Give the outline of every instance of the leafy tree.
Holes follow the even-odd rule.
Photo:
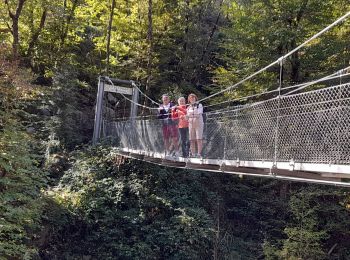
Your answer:
[[[193,178],[182,180],[175,176],[171,177],[174,187],[170,186],[169,173],[161,169],[156,176],[148,171],[156,169],[130,161],[125,161],[123,165],[119,167],[114,164],[115,157],[106,150],[101,149],[96,151],[90,150],[75,155],[76,162],[72,169],[63,177],[58,187],[52,194],[58,203],[73,212],[79,220],[80,229],[76,232],[64,237],[56,236],[55,243],[65,247],[59,239],[64,239],[70,246],[65,252],[66,257],[77,257],[83,255],[89,255],[95,259],[102,258],[152,259],[165,257],[175,259],[201,259],[209,257],[211,253],[210,246],[212,238],[211,219],[207,211],[198,205],[201,200],[199,196],[205,196],[205,192],[199,184],[192,184]],[[189,196],[193,196],[196,203],[189,201]],[[190,192],[198,188],[198,195]],[[58,252],[50,251],[58,255],[62,250],[57,248]],[[168,189],[165,189],[164,184],[168,185]]]
[[[349,223],[347,220],[349,217],[349,213],[342,205],[346,200],[345,194],[341,191],[335,191],[331,189],[325,189],[321,190],[311,186],[310,188],[302,189],[293,195],[290,200],[289,204],[293,215],[293,219],[289,226],[284,230],[288,237],[284,243],[281,256],[292,259],[328,259],[332,255],[333,258],[343,258],[349,253],[347,249],[348,247],[347,243],[343,244],[343,238],[339,239],[341,237],[349,237]],[[338,246],[337,250],[334,246]],[[335,232],[338,235],[334,236]],[[333,252],[334,248],[337,251]]]
[[[108,64],[110,76],[136,80],[142,83],[147,94],[156,100],[164,92],[170,92],[174,96],[191,92],[204,96],[237,81],[285,54],[343,14],[349,8],[346,0],[326,1],[306,0],[216,1],[206,0],[117,0],[113,1],[77,0],[52,1],[40,0],[4,0],[0,4],[0,258],[27,258],[34,257],[53,258],[115,258],[226,259],[323,259],[347,259],[349,255],[349,193],[341,189],[248,178],[241,179],[230,175],[167,169],[112,156],[110,148],[88,149],[77,148],[91,140],[97,77],[105,73]],[[283,85],[309,80],[345,67],[349,62],[349,20],[283,61]],[[279,70],[276,66],[240,87],[211,101],[216,102],[276,88],[279,83]],[[50,189],[50,198],[45,197],[47,179],[46,168],[51,171],[49,183],[59,185]],[[66,151],[73,152],[65,159]]]
[[[9,259],[30,258],[36,256],[39,248],[30,241],[35,240],[35,235],[40,231],[41,215],[42,209],[44,204],[41,191],[45,187],[46,179],[46,174],[40,167],[43,161],[43,148],[34,136],[46,136],[40,131],[44,131],[44,123],[38,119],[37,114],[32,112],[30,108],[32,104],[40,100],[40,91],[32,87],[28,88],[26,81],[30,76],[27,72],[20,69],[13,63],[5,61],[1,59],[2,61],[4,72],[0,77],[0,91],[1,95],[0,104],[2,108],[0,114],[0,259]],[[3,49],[2,56],[7,50]]]
[[[313,35],[321,30],[344,13],[345,2],[340,0],[335,2],[329,1],[310,1],[306,0],[294,1],[252,1],[232,2],[224,8],[230,25],[222,29],[223,36],[220,45],[222,49],[218,56],[220,61],[218,66],[214,68],[214,81],[221,85],[228,85],[245,77],[283,56]],[[339,58],[346,56],[345,60],[349,60],[348,53],[348,46],[344,41],[344,29],[348,34],[348,30],[338,27],[284,60],[283,65],[283,86],[320,77],[324,73],[332,72],[345,66],[344,61],[339,62]],[[267,90],[277,89],[279,82],[279,67],[275,66],[227,95],[223,99],[242,96]],[[330,67],[329,59],[333,59]],[[325,62],[329,65],[324,66]],[[345,24],[342,28],[346,28]]]

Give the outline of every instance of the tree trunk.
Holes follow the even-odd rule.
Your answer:
[[[13,41],[12,46],[13,52],[13,56],[16,60],[18,58],[19,40],[18,22],[18,18],[13,18],[12,21],[12,29]]]
[[[31,39],[28,46],[27,53],[27,57],[31,57],[34,49],[34,47],[38,39],[41,32],[44,27],[47,15],[47,9],[45,8],[42,14],[40,22],[38,29],[33,31]]]
[[[150,94],[149,93],[151,87],[152,71],[153,46],[153,21],[152,17],[153,9],[153,0],[148,0],[148,23],[147,40],[148,46],[147,65],[147,71],[146,90],[146,94]],[[147,105],[147,98],[145,98],[144,105]]]
[[[59,34],[61,41],[61,46],[63,41],[64,42],[63,36],[65,31],[65,27],[66,23],[65,16],[67,8],[67,0],[63,0],[63,13],[62,24],[60,24],[60,36]]]
[[[280,190],[280,197],[284,199],[288,198],[287,197],[289,186],[289,182],[285,181],[281,183]]]
[[[183,34],[183,51],[181,56],[180,54],[181,59],[178,65],[177,71],[181,74],[181,79],[186,82],[187,75],[186,77],[186,72],[188,72],[187,68],[187,59],[190,59],[188,52],[189,47],[190,48],[189,44],[190,24],[191,22],[190,17],[191,19],[190,11],[191,13],[190,6],[190,2],[189,0],[185,0],[186,7],[185,12],[184,19],[185,17],[185,26]]]
[[[8,2],[8,0],[5,0],[5,3],[7,6],[9,17],[11,18],[12,22],[11,33],[13,37],[13,41],[12,46],[14,60],[18,58],[18,50],[20,45],[19,34],[19,18],[21,14],[23,7],[26,1],[27,0],[18,0],[17,6],[16,8],[16,12],[14,13],[11,11],[10,6]]]
[[[112,0],[112,4],[111,6],[109,22],[108,26],[107,39],[106,55],[107,55],[106,73],[107,75],[109,74],[110,56],[110,46],[111,34],[112,26],[113,22],[114,12],[116,1],[114,0]]]
[[[124,1],[126,2],[126,10],[127,16],[130,16],[131,14],[130,4],[129,0]]]
[[[299,55],[299,51],[297,51],[291,55],[291,81],[295,83],[301,82],[300,81],[300,66],[301,64]],[[301,21],[304,15],[306,9],[309,2],[309,0],[304,0],[302,3],[300,8],[292,24],[296,32],[299,29]],[[291,42],[291,49],[293,49],[297,47],[296,38],[293,38]]]
[[[216,19],[211,31],[210,35],[209,35],[206,43],[203,49],[201,60],[202,65],[203,64],[207,52],[214,35],[216,30],[217,30],[221,15],[221,10],[223,2],[223,0],[221,0],[219,6],[219,11]]]
[[[66,20],[64,18],[63,20],[61,36],[60,35],[61,41],[61,46],[63,46],[66,38],[68,34],[69,26],[74,17],[74,13],[77,6],[78,6],[78,1],[80,0],[74,0],[73,3],[72,7],[68,16]],[[64,13],[65,13],[67,6],[67,2],[68,1],[64,0]]]
[[[291,80],[293,83],[297,83],[300,82],[300,65],[301,65],[299,57],[299,52],[297,51],[291,55]],[[292,49],[294,49],[293,46]]]
[[[185,54],[187,50],[187,44],[189,28],[189,21],[190,15],[189,0],[186,0],[186,8],[187,6],[185,17],[185,23],[186,25],[184,31],[184,41],[183,48]]]
[[[218,27],[219,22],[221,17],[221,9],[223,4],[223,0],[222,0],[219,2],[218,13],[212,28],[205,44],[203,45],[202,52],[200,60],[197,65],[195,70],[194,71],[195,82],[198,84],[199,84],[201,75],[201,70],[205,64],[207,59],[208,53],[209,48],[212,41],[215,33]]]

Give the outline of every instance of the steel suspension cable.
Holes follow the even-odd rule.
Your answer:
[[[341,79],[342,77],[350,75],[350,73],[345,73],[346,71],[350,69],[350,66],[347,67],[347,68],[337,71],[337,72],[325,77],[318,80],[316,80],[312,82],[307,83],[301,86],[300,87],[289,92],[284,94],[283,96],[289,95],[303,89],[307,88],[307,87],[323,81],[329,80],[337,78],[339,78]]]
[[[310,42],[326,32],[332,28],[346,19],[350,16],[350,11],[343,16],[338,19],[334,22],[304,42],[297,47],[275,61],[254,73],[238,82],[233,85],[226,88],[220,91],[201,99],[197,102],[202,102],[206,100],[214,97],[234,88],[235,88],[245,82],[259,74],[265,71],[271,67],[279,63],[280,61],[285,59],[306,45]]]
[[[145,108],[151,110],[158,110],[158,108],[151,107],[144,105],[143,105],[132,100],[125,96],[124,94],[120,93],[118,94],[120,94],[124,97],[123,98],[127,100],[133,104],[137,106]],[[111,79],[107,76],[105,78],[111,83],[113,87],[116,87]]]
[[[132,81],[132,85],[136,88],[137,88],[140,93],[146,98],[150,101],[152,101],[150,102],[159,106],[161,104],[155,101],[143,92],[137,85],[134,81]]]
[[[347,76],[349,74],[338,74],[349,69],[350,69],[350,66],[347,67],[332,74],[326,76],[322,78],[308,82],[281,88],[282,91],[294,88],[299,88],[295,91],[302,89],[300,88],[298,87],[305,87],[310,86],[317,83],[330,80],[341,77]],[[207,108],[228,103],[233,102],[260,96],[267,94],[269,94],[280,91],[278,87],[277,89],[272,90],[246,96],[239,98],[224,101],[209,105],[205,106],[202,107]],[[284,94],[285,96],[293,92],[289,92],[285,94]]]
[[[326,32],[338,24],[346,19],[350,16],[350,11],[343,16],[338,19],[334,22],[316,34],[294,49],[270,64],[261,69],[233,85],[226,88],[220,91],[208,96],[197,101],[199,103],[214,97],[238,86],[275,65],[278,64],[291,55],[306,45],[313,40]],[[150,110],[150,111],[154,110],[158,110],[159,108],[150,107],[133,101],[121,93],[120,93],[123,97],[125,99],[137,106],[145,108]],[[136,87],[140,92],[142,94],[147,98],[153,103],[159,105],[159,103],[154,101],[145,94],[138,88],[134,82],[133,82]],[[274,91],[271,91],[260,94],[257,94],[240,98],[241,99],[250,98],[250,97],[264,94],[269,93],[276,92]],[[115,85],[109,77],[105,77],[114,87]],[[302,87],[303,88],[309,86],[308,84]],[[288,93],[290,94],[298,90]],[[280,91],[280,87],[279,89],[275,91]],[[231,103],[232,101],[226,101]],[[208,107],[213,105],[209,105]]]

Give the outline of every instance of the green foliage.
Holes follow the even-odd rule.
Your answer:
[[[210,257],[213,234],[212,220],[207,210],[199,206],[202,196],[206,197],[204,189],[192,178],[183,180],[177,176],[170,176],[168,172],[159,169],[153,174],[154,167],[145,166],[144,164],[126,161],[122,167],[115,166],[114,158],[107,149],[77,154],[75,157],[75,163],[70,171],[66,173],[52,195],[61,206],[66,208],[76,216],[75,221],[80,221],[80,230],[70,235],[63,231],[66,235],[55,239],[64,239],[69,247],[65,252],[66,257],[77,257],[83,255],[89,255],[95,259],[101,258],[108,259],[118,258],[129,259],[151,259],[163,257],[174,259],[201,259]],[[56,255],[62,250],[57,247]],[[69,228],[68,224],[60,228]],[[169,188],[163,187],[165,183]],[[55,241],[59,243],[64,241]]]
[[[93,99],[90,87],[87,82],[77,80],[78,74],[74,67],[66,68],[59,72],[57,72],[54,78],[52,100],[57,113],[51,118],[52,132],[55,133],[55,137],[59,140],[62,149],[72,150],[78,145],[89,142],[92,136],[91,136],[93,125],[94,116],[93,112],[93,104],[89,101]]]
[[[221,30],[222,36],[219,40],[221,49],[218,64],[213,71],[214,75],[213,80],[219,85],[228,85],[246,77],[262,68],[286,54],[344,14],[348,8],[346,1],[340,0],[335,1],[299,0],[278,1],[271,0],[267,1],[248,1],[230,2],[224,9],[227,16],[229,25]],[[332,73],[345,67],[350,57],[347,45],[344,41],[344,35],[349,33],[348,26],[344,24],[340,27],[336,27],[283,61],[283,86],[318,78],[322,75]],[[225,100],[244,96],[261,92],[265,90],[277,89],[279,82],[279,66],[274,66],[268,70],[221,98]],[[213,92],[219,89],[213,87]]]
[[[0,2],[0,237],[0,258],[32,258],[39,255],[44,258],[142,259],[146,258],[193,259],[344,259],[349,258],[349,192],[336,188],[329,188],[257,179],[241,179],[227,175],[168,169],[128,160],[118,164],[115,157],[108,148],[76,150],[80,146],[91,141],[97,77],[106,73],[106,40],[111,1],[79,0],[56,1],[26,0],[19,18],[19,68],[16,63],[10,63],[11,50],[7,48],[12,42],[10,9],[14,12],[19,1],[10,0]],[[149,38],[149,0],[117,0],[112,29],[109,75],[125,79],[132,79],[148,85],[147,93],[157,100],[164,91],[174,96],[194,92],[202,96],[214,92],[234,83],[286,53],[349,10],[348,0],[322,1],[310,0],[224,1],[198,0],[178,1],[152,0],[152,39]],[[284,85],[315,78],[343,67],[349,62],[349,21],[338,27],[284,61]],[[224,100],[277,88],[279,75],[276,66],[243,86],[212,101]],[[59,184],[51,190],[50,198],[43,198],[46,181],[44,166],[49,168],[54,179],[49,184]],[[32,87],[33,77],[30,71],[36,73],[34,82],[47,87]],[[61,152],[75,150],[68,160]]]
[[[288,239],[284,241],[282,256],[291,259],[329,259],[328,252],[335,243],[338,247],[333,255],[334,258],[338,257],[341,258],[348,256],[348,243],[344,244],[338,240],[350,236],[349,212],[341,205],[346,201],[347,195],[341,191],[335,191],[332,189],[327,189],[319,190],[314,187],[310,187],[299,191],[292,196],[289,202],[290,208],[293,215],[293,219],[289,226],[285,229]]]
[[[21,86],[17,85],[17,93],[12,89],[17,80],[9,81],[0,78],[0,88],[2,95],[1,103],[4,109],[0,115],[1,128],[0,131],[0,258],[11,259],[18,259],[20,258],[29,259],[38,252],[37,247],[31,241],[35,239],[35,235],[40,229],[40,223],[43,204],[41,191],[45,186],[45,172],[39,167],[42,162],[43,158],[39,142],[25,131],[25,125],[29,126],[32,118],[29,112],[21,109],[24,107],[28,108],[30,102],[20,94]],[[30,91],[24,92],[29,95]]]
[[[349,242],[350,228],[348,219],[350,215],[347,204],[349,197],[349,193],[340,189],[325,187],[321,188],[313,186],[299,187],[292,193],[288,202],[288,208],[291,214],[284,220],[286,225],[283,231],[287,236],[277,240],[271,238],[264,241],[264,253],[267,259],[347,259],[349,256]]]
[[[327,258],[329,250],[336,244],[330,254],[334,259],[348,257],[349,213],[346,208],[348,193],[338,189],[330,188],[322,189],[314,186],[292,185],[275,181],[256,179],[243,180],[230,175],[171,170],[149,164],[118,157],[108,148],[88,149],[84,151],[76,152],[72,158],[74,162],[71,169],[63,176],[58,186],[52,191],[51,195],[68,219],[60,224],[49,224],[60,231],[50,237],[49,247],[44,254],[48,257],[61,256],[72,258],[84,256],[98,258],[157,259],[163,257],[174,259],[205,259],[215,256],[221,259],[255,259],[263,256],[269,259],[316,259]],[[286,186],[295,191],[289,195]]]

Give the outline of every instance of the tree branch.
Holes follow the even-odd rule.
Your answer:
[[[73,3],[72,7],[66,21],[66,25],[64,27],[63,32],[61,36],[61,43],[63,44],[68,34],[69,26],[74,16],[74,14],[75,10],[78,5],[79,0],[74,0]]]
[[[6,22],[7,27],[10,31],[11,34],[13,34],[12,28],[8,22]]]
[[[15,15],[16,18],[20,18],[19,17],[23,8],[24,4],[26,0],[19,0],[18,3]]]
[[[114,15],[114,11],[116,3],[116,1],[114,0],[112,0],[112,3],[110,11],[110,15],[107,32],[107,40],[106,53],[107,57],[106,72],[107,76],[109,74],[110,56],[110,43],[111,39],[112,27]]]
[[[10,7],[9,2],[8,4],[8,0],[4,0],[5,3],[7,7],[9,15],[11,19],[14,19],[14,15],[11,10]]]
[[[216,20],[213,26],[210,34],[207,41],[206,45],[205,45],[203,50],[201,60],[201,64],[204,60],[205,56],[207,52],[211,41],[213,37],[216,30],[217,30],[221,15],[221,11],[222,5],[224,0],[221,0],[220,4],[219,5],[219,12],[217,16]]]
[[[45,8],[42,13],[40,23],[38,28],[33,33],[31,40],[30,40],[27,52],[27,56],[31,56],[31,54],[36,43],[39,37],[40,33],[42,30],[44,28],[47,15],[47,8]]]
[[[297,26],[300,22],[303,16],[303,14],[304,14],[309,1],[310,0],[305,0],[299,10],[296,18],[297,24]]]

